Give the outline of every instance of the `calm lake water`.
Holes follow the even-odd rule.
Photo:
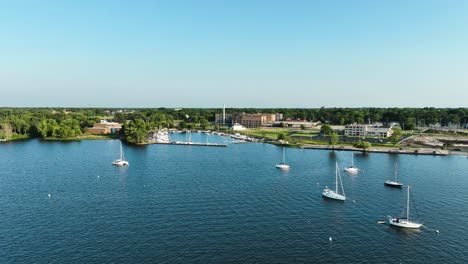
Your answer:
[[[139,147],[123,146],[130,165],[127,169],[110,165],[119,154],[119,141],[44,142],[32,140],[0,144],[0,263],[468,263],[468,158],[460,156],[446,157],[355,153],[354,162],[362,171],[355,177],[342,172],[343,182],[348,199],[345,203],[322,199],[321,193],[325,185],[331,186],[334,182],[335,160],[343,167],[351,163],[351,152],[335,152],[316,150],[286,149],[286,160],[292,166],[289,172],[278,171],[274,165],[282,159],[282,148],[266,144],[229,144],[228,148],[161,145]],[[426,228],[409,231],[375,223],[390,214],[398,215],[405,209],[406,189],[391,189],[383,185],[385,180],[393,178],[394,162],[398,162],[399,178],[403,183],[411,185],[417,211]],[[229,139],[203,134],[192,134],[194,142],[229,143]],[[185,134],[173,135],[173,140],[185,140]]]

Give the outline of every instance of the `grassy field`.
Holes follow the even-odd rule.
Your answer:
[[[279,134],[283,133],[287,136],[290,134],[291,130],[286,128],[259,128],[257,129],[247,129],[240,132],[243,134],[256,137],[259,138],[271,139],[275,140],[277,139]]]

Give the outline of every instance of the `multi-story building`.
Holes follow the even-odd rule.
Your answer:
[[[275,115],[275,119],[276,121],[280,121],[283,120],[283,113],[276,113]]]
[[[275,114],[242,114],[240,118],[240,124],[248,128],[254,128],[263,126],[267,124],[267,123],[271,123],[275,121]]]
[[[363,136],[382,137],[387,137],[391,136],[392,132],[392,128],[371,125],[359,124],[352,124],[350,125],[346,125],[345,128],[345,135],[348,136]]]
[[[225,120],[223,120],[223,114],[215,114],[215,123],[219,124],[223,124],[231,126],[237,123],[242,125],[248,128],[254,128],[266,125],[275,121],[278,114],[265,114],[261,113],[253,114],[239,113],[241,114],[225,114]]]
[[[93,124],[95,125],[91,128],[88,128],[85,133],[86,134],[114,134],[118,133],[122,126],[120,123],[110,122],[103,120],[102,119],[100,123]]]

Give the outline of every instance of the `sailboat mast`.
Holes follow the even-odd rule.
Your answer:
[[[337,165],[337,170],[340,181],[342,191],[342,195],[345,196],[344,188],[343,185],[341,176],[340,171]]]
[[[354,153],[352,153],[352,162],[351,167],[354,167],[353,159],[354,155]]]
[[[336,185],[336,193],[338,193],[338,165],[336,161],[336,173],[335,171],[336,177],[336,181],[335,179]]]
[[[285,162],[285,149],[283,146],[283,164],[287,164]]]
[[[410,190],[410,186],[407,186],[408,191],[407,192],[407,217],[406,217],[408,221],[410,221],[409,212],[409,197],[410,199],[409,194]]]
[[[123,160],[123,150],[121,142],[120,143],[120,160]]]
[[[397,182],[397,162],[395,162],[395,170],[394,174],[395,178],[395,182]]]

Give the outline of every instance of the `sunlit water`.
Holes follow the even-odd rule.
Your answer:
[[[351,163],[351,152],[335,152],[316,150],[286,149],[286,159],[291,168],[287,173],[277,170],[274,165],[282,160],[282,148],[266,144],[230,144],[229,138],[193,133],[193,142],[227,143],[229,147],[213,147],[154,145],[140,147],[124,146],[125,155],[131,164],[127,169],[110,165],[119,154],[119,141],[43,142],[36,140],[0,144],[0,263],[468,263],[468,158],[460,156],[445,157],[377,154],[355,154],[353,163],[362,170],[356,177],[341,172],[348,201],[343,203],[322,199],[321,193],[325,185],[334,186],[335,160],[343,167]],[[394,189],[383,186],[384,180],[393,178],[394,162],[398,162],[400,182],[411,185],[416,207],[410,213],[420,216],[426,227],[418,231],[409,231],[375,223],[389,215],[398,215],[405,209],[406,189]],[[185,134],[172,135],[174,140],[185,140]]]

